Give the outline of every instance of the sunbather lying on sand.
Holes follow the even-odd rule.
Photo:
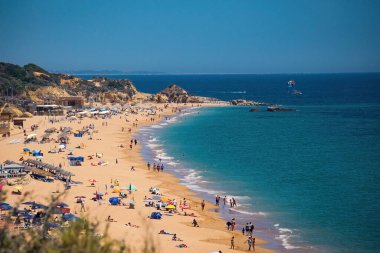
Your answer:
[[[106,221],[109,222],[117,222],[117,221],[110,217],[112,216],[109,215]]]
[[[124,225],[131,227],[138,228],[141,227],[137,225],[133,225],[129,222],[126,224]]]

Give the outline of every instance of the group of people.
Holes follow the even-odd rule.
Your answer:
[[[152,164],[149,162],[148,161],[147,166],[147,167],[150,172],[151,167],[152,167],[153,167],[153,171],[156,172],[161,172],[159,171],[163,172],[164,170],[164,165],[162,163],[160,164],[153,163],[153,166],[150,165]]]
[[[251,248],[254,252],[255,250],[255,238],[250,235],[247,239],[246,242],[248,246],[248,251],[251,251]],[[235,236],[232,236],[231,241],[230,249],[231,247],[231,249],[235,249]]]
[[[215,201],[215,205],[217,206],[221,205],[220,204],[221,199],[223,202],[223,206],[225,206],[227,202],[227,196],[222,197],[218,195],[216,195]],[[233,197],[229,199],[229,201],[231,208],[236,207],[237,207],[237,203],[235,198]]]

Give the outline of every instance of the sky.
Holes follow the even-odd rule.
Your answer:
[[[146,71],[172,73],[319,73],[354,72],[380,72],[380,1],[376,0],[226,0],[159,1],[129,0],[112,1],[88,0],[42,1],[0,0],[0,61],[23,65],[29,63],[35,63],[49,70],[63,71],[70,70],[95,70]]]

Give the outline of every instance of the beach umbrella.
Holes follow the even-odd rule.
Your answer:
[[[24,188],[21,186],[15,186],[14,188],[17,190],[22,190]]]
[[[77,196],[74,198],[87,198],[84,196]]]
[[[55,206],[60,207],[68,207],[69,205],[63,202],[59,202],[55,204]]]
[[[26,138],[26,139],[30,139],[37,136],[37,134],[36,134],[32,133],[34,134],[29,134]]]
[[[155,195],[151,197],[155,200],[160,200],[161,198],[161,196],[157,195]]]
[[[168,205],[164,208],[169,209],[174,209],[177,208],[173,205]]]
[[[133,191],[137,191],[137,187],[135,185],[131,184],[130,184],[128,188],[128,190]]]
[[[121,189],[119,190],[129,190],[129,187],[125,186],[123,186],[119,188]]]
[[[119,199],[116,197],[111,197],[109,200],[109,201],[111,204],[112,205],[117,205],[119,203]]]
[[[88,181],[92,183],[98,182],[94,179],[89,179]]]
[[[55,228],[59,227],[59,224],[53,223],[48,223],[48,227],[51,228]]]
[[[26,205],[30,205],[31,206],[37,204],[36,202],[32,201],[27,201],[29,202],[24,202],[21,204]]]
[[[11,205],[9,204],[4,202],[0,202],[0,207],[9,206]]]
[[[113,193],[120,193],[120,191],[121,191],[119,187],[118,188],[117,186],[113,188]]]
[[[170,202],[171,200],[169,198],[161,196],[161,198],[160,198],[162,202]]]
[[[74,220],[78,220],[79,218],[73,214],[69,213],[65,214],[62,216],[62,218],[64,221]]]
[[[41,204],[36,203],[32,205],[32,209],[40,209],[47,210],[48,208],[49,207]]]
[[[13,207],[9,205],[0,205],[0,209],[1,211],[5,210],[9,210],[13,209]]]
[[[23,151],[26,152],[30,151],[30,149],[28,148],[23,148]]]

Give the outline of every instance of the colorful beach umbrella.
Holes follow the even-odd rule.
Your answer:
[[[168,205],[164,208],[167,209],[174,209],[177,208],[173,205]]]
[[[94,179],[89,179],[88,181],[92,183],[98,182]]]
[[[134,185],[133,184],[129,184],[128,189],[128,190],[133,191],[137,191],[137,187]]]
[[[22,190],[24,188],[21,186],[15,186],[14,188],[17,190]]]

